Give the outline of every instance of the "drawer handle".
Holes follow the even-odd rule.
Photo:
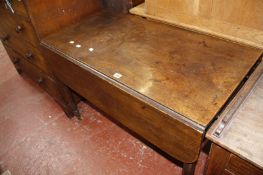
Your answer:
[[[4,41],[8,41],[10,37],[8,36],[10,35],[6,35],[2,37],[1,36],[1,41],[6,42]]]
[[[14,58],[13,63],[13,64],[17,64],[21,61],[17,58]]]
[[[44,81],[45,80],[41,77],[40,76],[37,80],[38,85],[39,84],[42,84]]]
[[[21,25],[17,25],[16,29],[15,29],[17,33],[19,33],[23,31],[23,27]]]
[[[32,58],[34,57],[32,52],[28,52],[27,54],[26,52],[26,56],[25,54],[26,58],[30,59],[34,59]]]

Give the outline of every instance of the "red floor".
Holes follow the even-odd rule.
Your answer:
[[[79,108],[84,119],[80,122],[75,119],[71,120],[67,118],[60,107],[55,103],[51,97],[29,80],[18,75],[12,65],[1,44],[0,45],[0,172],[8,170],[14,175],[100,175],[180,175],[182,170],[179,164],[174,161],[169,160],[121,128],[84,102],[79,103]],[[207,157],[205,153],[201,153],[200,159],[197,166],[196,174],[201,175]]]

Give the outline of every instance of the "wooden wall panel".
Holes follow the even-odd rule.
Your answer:
[[[24,0],[27,5],[29,14],[31,16],[33,24],[37,31],[39,38],[42,38],[67,26],[73,24],[77,22],[88,15],[102,8],[102,1],[100,0],[54,0]]]
[[[263,49],[263,1],[261,0],[191,0],[145,0],[145,10],[134,10],[131,12],[142,12],[145,14],[139,14],[150,18],[170,23],[177,26],[212,35],[230,40],[255,47],[261,48]]]
[[[259,30],[263,30],[263,1],[261,0],[209,0],[150,0],[146,0],[146,8],[148,14],[174,19],[178,18],[183,20],[185,18],[201,18],[209,20],[217,20],[244,26],[253,28]]]

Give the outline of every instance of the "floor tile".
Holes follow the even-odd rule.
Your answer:
[[[2,155],[23,141],[27,137],[38,130],[39,128],[43,126],[42,122],[39,120],[29,115],[25,115],[20,113],[15,110],[12,114],[9,114],[10,116],[0,124],[0,155]]]
[[[14,112],[25,115],[31,115],[38,118],[43,122],[47,122],[51,119],[58,116],[63,114],[63,112],[58,104],[45,92],[31,81],[25,78],[19,77],[21,76],[17,76],[11,78],[5,82],[0,85],[0,123],[9,117]]]
[[[87,130],[90,136],[95,135],[100,132],[102,132],[107,129],[111,128],[114,124],[105,114],[95,109],[89,104],[85,102],[80,102],[78,105],[78,107],[82,117],[82,120],[80,121],[79,122],[81,126],[82,127],[86,130]]]
[[[0,68],[0,73],[1,77],[0,80],[0,84],[4,82],[10,78],[17,75],[17,73],[14,67],[11,62],[11,61],[8,57],[0,41],[0,63],[1,61]]]
[[[44,91],[42,91],[38,88],[33,83],[29,81],[25,81],[25,80],[23,77],[19,76],[14,76],[1,84],[0,87],[0,108],[1,108],[7,105],[12,104],[18,101],[20,101],[24,99],[30,100],[30,99],[34,98],[34,99],[43,97],[43,95]]]
[[[100,159],[100,163],[103,167],[103,170],[100,170],[102,175],[103,174],[156,174],[160,175],[179,174],[181,173],[181,168],[177,166],[156,152],[128,133],[121,128],[115,125],[111,128],[93,136],[88,142],[96,147],[96,152],[93,153],[96,158]],[[165,168],[162,167],[165,166]]]
[[[2,167],[4,170],[8,169],[14,174],[28,174],[26,175],[35,174],[63,174],[72,173],[74,170],[74,165],[79,163],[83,155],[83,148],[81,143],[85,140],[86,135],[85,130],[81,128],[75,123],[70,120],[65,116],[63,116],[46,125],[40,130],[39,130],[31,137],[29,137],[21,144],[7,153],[7,154],[2,157],[2,160],[4,160]],[[82,159],[88,163],[89,160]],[[89,150],[88,146],[86,150]]]

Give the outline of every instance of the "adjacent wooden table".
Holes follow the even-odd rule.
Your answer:
[[[263,175],[263,65],[262,63],[238,93],[230,104],[209,130],[206,137],[213,142],[212,148],[209,157],[207,172],[207,175],[213,174],[214,175],[225,173],[236,175],[245,175],[249,174],[258,175]]]
[[[250,71],[259,59],[262,52],[261,50],[232,43],[204,35],[147,20],[137,16],[127,15],[116,15],[103,10],[77,24],[50,35],[42,40],[42,44],[46,49],[46,58],[50,59],[55,75],[63,82],[121,123],[175,158],[185,163],[185,173],[189,164],[197,161],[205,131],[234,93],[246,79],[245,77],[250,75]]]

